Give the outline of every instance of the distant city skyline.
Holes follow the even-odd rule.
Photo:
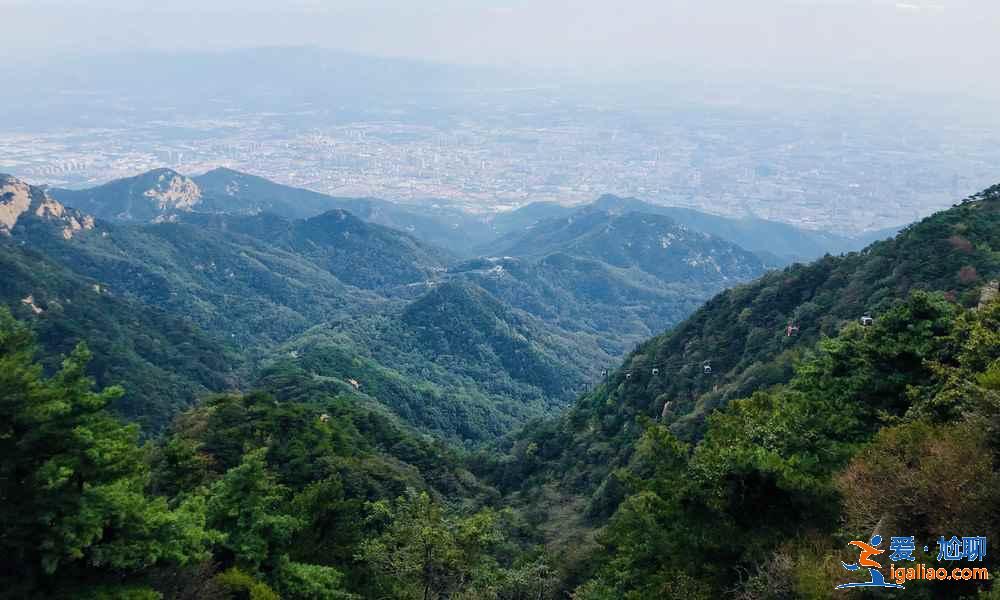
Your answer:
[[[473,211],[500,210],[538,200],[581,203],[608,192],[733,216],[752,215],[811,228],[850,232],[876,230],[913,221],[1000,180],[1000,79],[992,74],[1000,60],[1000,3],[987,0],[688,0],[661,2],[433,0],[416,4],[400,0],[271,2],[263,0],[159,3],[118,0],[0,0],[5,26],[5,61],[0,61],[0,79],[7,84],[0,101],[0,169],[37,183],[80,187],[166,165],[188,173],[225,165],[282,182],[337,195],[366,195],[407,202],[444,199]]]
[[[225,118],[134,124],[128,127],[0,135],[0,169],[36,183],[83,188],[165,166],[191,176],[222,165],[287,184],[340,196],[369,196],[421,205],[440,199],[474,213],[504,210],[535,201],[588,202],[607,192],[662,204],[689,207],[727,216],[755,216],[805,227],[851,234],[901,225],[919,219],[997,181],[1000,145],[977,129],[951,127],[946,131],[910,119],[880,120],[871,116],[854,122],[844,115],[799,115],[787,120],[724,108],[647,115],[570,106],[557,107],[536,115],[511,117],[499,100],[483,97],[480,108],[463,114],[462,122],[437,125],[401,116],[336,123],[319,116],[307,126],[279,125],[273,115],[229,112]]]

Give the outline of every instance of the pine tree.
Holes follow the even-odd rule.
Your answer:
[[[0,584],[15,596],[100,582],[113,574],[118,578],[164,561],[180,564],[205,557],[204,508],[196,498],[171,511],[165,499],[147,496],[148,469],[138,443],[138,427],[124,425],[106,410],[108,403],[123,393],[117,386],[95,392],[85,369],[91,353],[82,343],[66,358],[57,372],[48,377],[35,359],[36,348],[32,333],[14,320],[7,310],[0,307],[0,525]]]

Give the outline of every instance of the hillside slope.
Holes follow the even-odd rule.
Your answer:
[[[847,236],[799,228],[785,223],[750,217],[739,218],[716,215],[688,208],[658,205],[634,198],[627,198],[611,195],[603,195],[593,202],[582,206],[564,206],[549,202],[533,203],[510,212],[497,215],[492,222],[497,239],[481,246],[478,251],[488,254],[498,254],[521,238],[533,235],[530,231],[547,219],[564,219],[572,215],[602,210],[613,215],[621,215],[634,212],[668,217],[683,227],[723,239],[758,254],[769,262],[781,266],[795,262],[806,262],[828,254],[837,254],[861,249],[872,242],[890,237],[900,228],[891,228],[854,236]]]
[[[550,415],[567,405],[583,387],[589,364],[606,364],[612,360],[589,335],[569,332],[501,302],[472,282],[457,280],[437,285],[398,312],[348,319],[312,328],[279,348],[303,369],[318,376],[356,382],[360,390],[387,405],[409,422],[460,443],[475,444],[494,439],[535,418]]]
[[[267,212],[290,219],[307,219],[335,209],[347,211],[365,221],[409,233],[422,241],[462,254],[489,233],[488,226],[480,219],[447,206],[410,206],[376,198],[358,198],[334,196],[281,184],[256,176],[225,168],[218,168],[193,178],[217,212],[248,214]]]
[[[241,362],[237,354],[220,339],[197,328],[185,319],[131,300],[109,290],[96,280],[79,276],[40,254],[0,238],[0,302],[33,327],[48,359],[47,366],[55,368],[61,355],[66,355],[80,342],[86,342],[94,356],[90,364],[90,373],[101,386],[123,385],[127,393],[113,406],[117,412],[144,425],[148,432],[157,432],[178,411],[194,404],[199,396],[210,391],[222,391],[237,386],[236,371]]]
[[[267,213],[250,216],[215,214],[186,214],[180,221],[220,232],[246,235],[277,249],[298,255],[329,272],[345,283],[363,289],[383,289],[423,282],[442,272],[449,257],[446,252],[419,241],[407,233],[364,221],[342,209],[333,209],[305,220],[290,220]]]
[[[667,282],[709,282],[748,279],[763,273],[765,267],[759,257],[729,242],[682,227],[669,218],[658,215],[633,212],[617,215],[601,210],[579,211],[568,217],[541,221],[524,234],[496,248],[496,254],[530,258],[537,258],[556,253],[602,261],[616,268],[635,268]]]
[[[160,168],[91,188],[79,190],[52,188],[48,193],[63,203],[108,221],[145,223],[175,220],[193,214],[257,215],[266,213],[292,220],[312,218],[332,210],[348,211],[367,222],[406,232],[423,241],[459,254],[467,254],[473,246],[493,236],[485,218],[467,213],[446,203],[426,203],[420,206],[410,206],[375,198],[337,197],[306,189],[280,184],[261,177],[225,168],[217,168],[191,178],[167,168]]]
[[[580,206],[566,206],[551,202],[530,203],[515,210],[493,214],[472,214],[446,201],[428,200],[414,206],[382,199],[340,197],[277,183],[261,177],[226,168],[217,168],[200,175],[188,177],[165,167],[84,190],[50,189],[51,196],[65,204],[106,220],[145,222],[173,219],[193,212],[250,215],[269,213],[292,220],[310,218],[334,209],[346,210],[365,221],[406,232],[423,241],[464,257],[505,254],[504,249],[522,237],[532,235],[536,226],[549,219],[562,219],[584,212],[604,211],[614,215],[636,212],[667,217],[686,228],[720,238],[758,254],[773,266],[815,259],[827,253],[835,254],[860,249],[872,241],[889,237],[899,229],[893,228],[852,236],[802,229],[788,224],[751,217],[737,218],[711,214],[693,209],[658,205],[638,199],[604,195],[591,203]]]
[[[51,195],[64,204],[91,214],[100,219],[109,220],[147,222],[168,218],[174,214],[204,209],[204,198],[201,190],[191,179],[170,169],[160,168],[131,177],[115,180],[93,188],[82,190],[72,190],[55,188],[50,190]]]
[[[524,311],[565,331],[588,336],[609,355],[606,360],[611,361],[633,348],[634,344],[682,320],[722,287],[718,281],[701,282],[667,283],[637,268],[618,268],[600,261],[557,252],[536,261],[510,257],[473,259],[453,265],[448,269],[447,277],[473,283],[510,306]]]
[[[681,439],[696,440],[703,434],[706,416],[729,401],[789,380],[796,360],[822,337],[836,335],[846,323],[857,322],[868,313],[877,324],[881,315],[915,290],[936,290],[959,304],[976,305],[982,285],[1000,278],[1000,186],[996,186],[906,228],[893,239],[873,244],[863,251],[839,257],[826,257],[809,265],[795,265],[719,294],[672,330],[644,342],[593,392],[583,395],[564,418],[528,428],[514,440],[516,457],[531,443],[538,448],[528,465],[519,465],[543,478],[571,479],[572,489],[594,491],[614,468],[628,461],[639,430],[635,425],[636,418],[661,418]],[[789,336],[788,325],[795,327]]]

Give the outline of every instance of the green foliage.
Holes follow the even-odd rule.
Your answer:
[[[312,564],[296,563],[285,558],[279,563],[274,576],[276,586],[284,597],[305,600],[341,600],[357,597],[340,589],[343,577],[342,573],[331,567]]]
[[[525,257],[539,257],[559,253],[597,260],[619,268],[632,268],[653,276],[665,283],[684,282],[705,283],[727,279],[749,279],[763,273],[764,267],[759,257],[727,241],[680,226],[669,217],[643,212],[626,212],[615,214],[601,210],[584,210],[567,217],[543,220],[499,248],[493,253]]]
[[[461,456],[440,443],[423,438],[402,424],[377,403],[343,393],[343,385],[277,365],[261,379],[262,390],[242,395],[219,395],[180,416],[171,435],[153,452],[153,487],[186,498],[207,498],[208,525],[224,533],[213,557],[224,566],[233,564],[286,597],[340,598],[350,590],[364,595],[379,573],[355,558],[362,544],[379,534],[381,525],[369,520],[368,503],[402,495],[408,488],[423,490],[436,510],[446,511],[439,499],[444,495],[474,505],[496,496],[462,468]],[[552,576],[540,565],[512,562],[522,551],[513,543],[489,549],[511,564],[509,569],[496,570],[492,580],[498,590],[551,589]]]
[[[561,407],[571,399],[584,374],[583,369],[598,362],[593,352],[580,352],[573,357],[566,351],[580,341],[576,338],[554,338],[538,320],[510,309],[479,287],[464,282],[445,283],[408,305],[399,317],[370,317],[342,322],[330,327],[317,327],[283,347],[297,366],[321,376],[358,381],[361,392],[387,405],[408,422],[430,431],[470,445],[496,438],[519,424]]]
[[[226,388],[238,361],[217,339],[193,326],[184,319],[109,292],[103,284],[77,275],[43,255],[0,241],[0,301],[31,324],[44,351],[43,362],[48,370],[58,369],[58,355],[70,353],[78,342],[85,341],[93,354],[87,370],[101,386],[121,384],[127,392],[111,403],[116,412],[141,423],[154,433],[164,426],[175,412],[191,404],[197,395],[207,390]],[[29,297],[41,312],[37,314],[21,300]]]
[[[231,469],[210,488],[207,515],[209,526],[225,534],[221,544],[240,568],[255,572],[263,565],[272,565],[293,539],[294,534],[302,528],[302,522],[283,510],[287,490],[275,481],[274,477],[267,469],[265,461],[266,449],[258,449],[246,454],[239,465]]]
[[[488,509],[466,516],[449,514],[427,494],[408,491],[407,495],[392,502],[381,500],[369,504],[369,521],[380,530],[379,534],[362,542],[356,557],[367,564],[372,574],[370,594],[398,598],[517,598],[528,592],[543,597],[553,592],[550,572],[541,562],[508,569],[497,562],[498,551],[507,537],[502,515]]]
[[[1000,252],[995,247],[1000,231],[1000,205],[987,193],[976,199],[930,217],[907,228],[894,239],[875,243],[861,252],[838,257],[825,257],[809,265],[795,265],[719,294],[675,328],[638,346],[621,367],[555,422],[526,427],[507,440],[508,457],[479,466],[505,489],[525,489],[558,480],[568,492],[590,497],[616,469],[628,464],[642,428],[635,425],[645,419],[661,419],[682,439],[696,443],[706,432],[712,412],[733,401],[790,381],[811,348],[823,338],[839,337],[846,325],[854,324],[852,336],[873,340],[868,346],[842,340],[839,358],[832,347],[828,359],[849,369],[854,349],[870,353],[861,362],[871,366],[852,381],[838,376],[837,385],[868,389],[863,398],[868,418],[901,417],[904,410],[933,419],[953,419],[975,401],[962,389],[953,386],[949,395],[941,395],[935,365],[961,341],[949,323],[960,307],[976,305],[982,283],[1000,278]],[[910,305],[911,314],[892,312],[914,292],[937,291],[945,295]],[[878,346],[874,341],[883,336],[905,337],[910,347],[899,347],[893,338]],[[978,275],[975,282],[958,276],[963,267],[972,266]],[[540,452],[527,459],[519,451],[534,441]],[[862,331],[859,320],[866,312],[874,316],[874,325]],[[908,319],[917,319],[922,332],[907,332]],[[927,398],[911,397],[906,384]],[[790,323],[800,328],[789,337],[786,328]],[[970,243],[955,245],[956,234]],[[595,518],[609,513],[606,508],[594,513]],[[960,373],[955,381],[972,381]],[[712,366],[711,374],[704,371],[703,364]],[[989,371],[979,376],[991,382]],[[933,377],[938,384],[925,386]]]
[[[847,530],[859,536],[880,526],[886,532],[903,532],[923,538],[935,537],[943,532],[975,530],[991,536],[1000,530],[1000,515],[996,514],[1000,478],[987,443],[986,433],[977,422],[935,426],[920,421],[881,430],[873,441],[854,457],[851,463],[835,480],[843,496]]]
[[[135,426],[124,426],[106,410],[106,405],[121,394],[120,388],[92,391],[92,382],[85,374],[90,354],[84,345],[78,346],[52,377],[45,377],[39,364],[34,362],[35,347],[30,333],[4,309],[0,309],[0,484],[0,522],[4,523],[0,544],[0,573],[17,575],[3,584],[17,594],[69,585],[76,579],[93,580],[110,571],[130,573],[164,562],[182,564],[203,558],[211,537],[204,528],[204,507],[194,498],[171,510],[164,499],[147,496],[145,489],[149,476]]]
[[[978,302],[981,280],[998,276],[997,205],[990,192],[859,253],[784,270],[720,295],[673,331],[636,347],[621,371],[611,374],[561,419],[533,421],[494,452],[465,453],[413,427],[467,443],[482,442],[561,405],[591,367],[659,318],[675,318],[679,294],[709,290],[693,280],[667,290],[662,282],[687,276],[638,248],[605,241],[604,215],[537,229],[540,262],[482,259],[441,272],[438,260],[410,238],[369,226],[339,212],[296,224],[274,217],[191,216],[191,222],[116,228],[65,243],[28,223],[22,233],[51,258],[41,258],[5,242],[3,258],[17,277],[0,282],[3,300],[32,318],[48,349],[90,337],[99,343],[100,380],[136,382],[148,403],[163,403],[158,423],[187,401],[175,395],[230,388],[229,359],[216,341],[149,308],[183,311],[209,331],[241,343],[254,372],[246,393],[215,394],[180,414],[166,435],[142,449],[136,428],[121,425],[105,409],[122,393],[115,387],[93,392],[85,346],[36,364],[31,334],[0,310],[0,574],[13,595],[144,598],[551,598],[575,588],[576,598],[824,597],[838,578],[844,541],[880,525],[925,535],[973,527],[997,536],[996,495],[1000,446],[1000,302]],[[649,235],[662,220],[629,215],[612,219],[617,226]],[[71,287],[93,283],[58,264],[108,283],[116,293],[88,296]],[[669,299],[670,308],[625,309],[601,316],[607,306]],[[136,317],[103,338],[93,330],[130,309]],[[408,284],[439,276],[442,282],[413,300]],[[35,292],[42,314],[19,299]],[[174,361],[169,368],[141,369],[153,360]],[[605,289],[620,277],[631,281],[627,289]],[[864,310],[876,317],[869,327],[856,322]],[[469,471],[496,482],[506,497]],[[374,246],[378,259],[370,262],[362,250]]]
[[[886,312],[874,327],[848,326],[839,336],[822,340],[797,366],[790,382],[733,402],[709,419],[706,433],[691,453],[661,425],[648,425],[627,467],[614,474],[629,490],[598,539],[603,547],[597,578],[579,589],[579,597],[654,597],[661,582],[687,576],[712,595],[725,588],[732,568],[757,569],[740,586],[741,597],[760,598],[782,593],[822,598],[835,578],[840,527],[846,525],[851,540],[877,530],[929,540],[947,532],[977,530],[993,536],[998,524],[994,428],[984,427],[997,419],[991,390],[979,388],[983,370],[991,368],[1000,350],[994,335],[998,303],[962,312],[939,296],[916,292],[904,303]],[[957,388],[969,393],[960,411],[932,411],[939,423],[919,420],[928,406],[945,407]],[[805,578],[809,563],[825,566]]]
[[[73,594],[74,598],[80,600],[162,600],[163,596],[156,591],[147,587],[139,585],[134,586],[130,585],[102,585],[80,590],[75,590]]]
[[[234,595],[230,597],[245,598],[249,600],[280,600],[280,596],[264,582],[258,580],[235,566],[215,576],[215,582],[225,590]]]

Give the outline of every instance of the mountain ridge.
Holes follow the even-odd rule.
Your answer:
[[[34,219],[46,222],[60,228],[63,239],[71,239],[77,232],[93,229],[95,222],[93,216],[74,209],[68,208],[53,198],[46,190],[32,186],[13,176],[0,173],[0,234],[11,236],[20,221],[24,227],[26,221]]]
[[[898,230],[891,228],[850,237],[800,228],[789,224],[752,217],[738,218],[715,215],[690,208],[663,206],[637,199],[605,194],[584,205],[566,206],[551,202],[530,203],[511,211],[482,216],[468,214],[452,207],[417,207],[381,199],[339,197],[274,182],[265,178],[224,167],[218,167],[205,173],[188,177],[165,167],[84,190],[51,189],[52,196],[66,204],[106,219],[117,219],[121,216],[133,220],[169,219],[188,210],[245,214],[272,212],[291,219],[311,217],[335,208],[344,209],[367,221],[408,232],[423,240],[465,257],[497,253],[496,248],[530,229],[545,219],[566,217],[580,211],[605,210],[612,213],[639,212],[666,216],[691,229],[715,235],[756,253],[776,266],[859,249]],[[106,197],[116,198],[114,208],[96,203],[95,198]],[[181,209],[168,209],[172,197]],[[163,189],[159,177],[171,183]],[[189,190],[187,196],[175,190]],[[163,207],[153,203],[163,199]]]
[[[982,286],[1000,278],[1000,186],[995,186],[905,228],[895,237],[840,257],[827,256],[808,265],[796,264],[719,293],[675,327],[640,343],[592,392],[583,395],[564,417],[524,431],[513,439],[515,458],[529,442],[537,444],[545,460],[532,467],[538,477],[561,479],[559,473],[575,473],[569,489],[593,491],[606,483],[612,470],[627,463],[639,431],[634,422],[644,419],[663,420],[673,434],[694,444],[701,437],[709,414],[735,400],[786,382],[806,350],[822,338],[835,336],[846,323],[860,324],[864,315],[877,322],[880,315],[903,301],[911,291],[937,291],[958,305],[977,306]],[[603,460],[585,465],[578,458],[599,447]]]

